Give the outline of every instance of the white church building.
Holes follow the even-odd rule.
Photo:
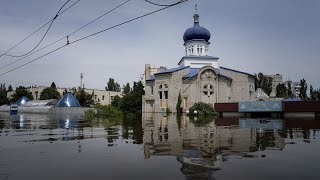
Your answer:
[[[200,26],[198,12],[194,16],[194,23],[193,27],[187,29],[183,35],[185,54],[178,63],[178,67],[170,69],[160,69],[162,71],[154,72],[150,65],[146,65],[144,76],[145,82],[145,95],[142,100],[143,107],[142,112],[162,112],[168,108],[171,112],[175,112],[179,94],[181,95],[182,101],[182,107],[184,111],[188,110],[195,102],[203,102],[214,105],[214,103],[231,102],[254,100],[254,94],[255,88],[254,75],[229,68],[219,66],[219,59],[220,58],[208,55],[210,47],[210,41],[211,33],[205,28]]]

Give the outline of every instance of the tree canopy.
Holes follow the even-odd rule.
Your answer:
[[[7,97],[7,92],[5,84],[0,84],[0,106],[2,105],[9,104],[9,101]]]
[[[285,84],[278,84],[276,88],[276,97],[279,97],[284,98],[288,96],[287,88]]]
[[[272,84],[273,78],[265,76],[264,74],[260,72],[261,73],[255,74],[255,86],[256,90],[258,88],[264,89],[263,90],[266,92],[267,96],[268,94],[269,96],[272,91]]]
[[[141,113],[142,109],[142,97],[144,94],[144,87],[141,81],[137,82],[134,82],[133,88],[131,89],[129,84],[128,82],[124,88],[123,92],[123,97],[115,96],[111,104],[115,107],[119,108],[125,115],[132,114],[136,114]]]
[[[108,92],[109,91],[121,92],[121,89],[120,84],[119,84],[116,82],[115,81],[113,78],[109,78],[109,82],[108,80],[107,85],[105,88]]]
[[[94,100],[93,99],[94,93],[90,94],[84,91],[86,90],[82,89],[79,91],[77,91],[76,90],[75,95],[79,102],[82,107],[88,107],[94,104]]]
[[[29,100],[33,100],[33,98],[32,94],[26,87],[20,86],[18,87],[17,87],[15,92],[12,96],[12,99],[10,99],[11,102],[15,102],[19,100],[20,98],[24,96],[28,98]]]
[[[61,97],[60,93],[58,92],[56,88],[50,87],[45,88],[41,93],[40,96],[40,100],[53,99],[60,99]]]
[[[307,98],[307,90],[308,86],[305,79],[301,79],[303,80],[300,80],[300,88],[301,86],[300,90],[299,97],[304,100],[308,99]]]
[[[52,81],[51,88],[57,89],[56,88],[56,84],[53,82]]]

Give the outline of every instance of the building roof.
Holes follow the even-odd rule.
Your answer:
[[[29,101],[31,101],[26,97],[24,96],[20,98],[16,103],[19,107],[20,106],[24,104]]]
[[[255,77],[255,76],[249,73],[244,72],[232,69],[224,67],[222,67],[220,66],[221,69],[223,69],[235,72],[248,75],[254,77]]]
[[[157,73],[153,74],[155,75],[158,75],[171,73],[182,70],[190,67],[188,66],[181,66],[179,67],[168,69],[164,71]]]
[[[194,77],[197,75],[198,75],[198,74],[200,70],[200,68],[190,68],[190,72],[182,77],[182,79],[185,79],[183,80],[188,79]],[[226,79],[230,79],[231,81],[231,78],[227,76],[221,74],[219,69],[217,68],[215,68],[215,70],[218,76]]]
[[[193,40],[204,40],[208,42],[209,42],[211,35],[210,31],[205,28],[200,26],[199,23],[199,16],[200,15],[196,14],[194,16],[194,23],[193,27],[191,27],[186,30],[184,34],[183,39],[185,42]]]
[[[56,106],[61,107],[80,107],[80,103],[79,102],[76,98],[72,93],[69,92],[65,94],[59,101]]]

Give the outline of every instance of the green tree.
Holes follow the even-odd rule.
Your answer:
[[[9,99],[7,97],[7,92],[5,84],[0,84],[0,106],[2,105],[9,104]]]
[[[318,89],[316,97],[317,100],[320,100],[320,89]]]
[[[56,88],[50,87],[45,88],[41,93],[40,96],[40,100],[55,99],[60,99],[61,97],[60,93],[58,92]]]
[[[53,82],[52,81],[51,88],[57,89],[56,88],[56,84]]]
[[[113,78],[109,78],[109,82],[108,80],[107,85],[105,88],[108,92],[109,91],[121,92],[121,88],[119,83],[118,85],[117,81],[116,83]]]
[[[197,115],[201,117],[210,118],[216,115],[216,113],[214,109],[213,110],[213,106],[203,102],[198,102],[193,105],[193,106],[189,108],[190,115],[192,116]],[[197,114],[194,114],[195,111],[197,111]]]
[[[128,82],[127,84],[123,86],[123,94],[129,94],[131,90],[130,84]]]
[[[276,88],[276,97],[279,97],[283,98],[288,96],[287,92],[287,88],[285,84],[281,84],[279,83]]]
[[[18,87],[17,87],[15,92],[12,96],[12,99],[10,99],[11,102],[15,102],[19,100],[20,98],[24,96],[28,98],[29,100],[33,100],[33,98],[32,94],[26,87],[20,86]]]
[[[8,92],[12,92],[13,90],[12,86],[10,84],[7,91]]]
[[[75,95],[79,102],[82,107],[88,107],[94,104],[93,95],[94,94],[90,94],[84,91],[86,90],[82,89],[81,90],[76,92]]]
[[[137,82],[134,82],[133,88],[132,89],[128,94],[124,94],[121,101],[120,108],[125,114],[127,113],[134,114],[141,113],[142,109],[142,97],[144,94],[144,87],[141,81]]]
[[[292,88],[290,80],[288,83],[287,94],[288,96],[292,96]]]
[[[300,91],[299,97],[304,100],[308,99],[307,98],[307,87],[308,87],[305,79],[301,79],[303,80],[300,80],[300,88],[301,86]]]
[[[120,96],[116,95],[111,103],[111,105],[115,107],[120,109],[122,98]]]
[[[272,91],[272,84],[273,78],[265,76],[264,74],[260,72],[261,73],[255,74],[255,87],[256,89],[259,88],[263,89],[266,93],[266,94],[270,95],[270,94]]]
[[[316,95],[317,97],[317,91],[315,91],[314,92],[313,87],[314,86],[310,85],[309,94],[310,96],[310,100],[315,100],[317,99]]]

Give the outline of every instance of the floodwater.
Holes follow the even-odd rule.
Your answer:
[[[142,118],[124,121],[112,120],[101,122],[89,122],[70,117],[52,117],[43,115],[22,114],[10,117],[7,113],[0,113],[0,180],[28,179],[32,180],[93,179],[235,179],[303,179],[320,179],[320,121],[315,120],[295,119],[242,119],[190,120],[185,116],[177,119],[173,114],[167,117],[162,114],[143,114]]]

